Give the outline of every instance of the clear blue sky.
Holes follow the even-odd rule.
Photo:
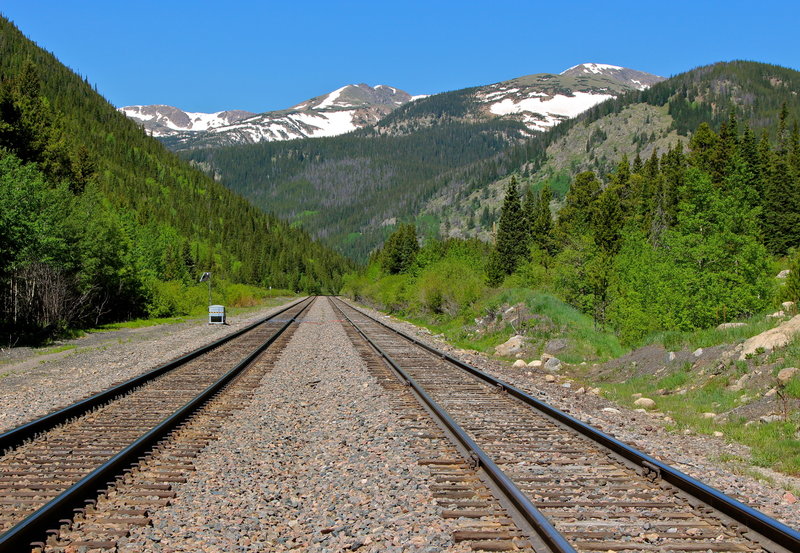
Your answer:
[[[623,2],[531,0],[452,1],[418,0],[350,2],[296,0],[289,2],[263,1],[145,0],[137,1],[1,0],[0,11],[32,39],[91,82],[113,105],[170,104],[192,112],[243,109],[258,112],[284,108],[350,83],[388,84],[418,95],[492,83],[532,73],[558,72],[581,62],[610,63],[668,76],[711,62],[736,59],[761,61],[800,69],[800,8],[796,0],[723,1],[677,0]]]

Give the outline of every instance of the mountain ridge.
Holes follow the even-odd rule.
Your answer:
[[[177,150],[209,146],[218,146],[342,135],[375,123],[391,111],[417,98],[398,88],[386,85],[371,86],[364,83],[346,85],[328,93],[308,99],[285,109],[256,113],[239,110],[224,111],[211,114],[186,112],[171,106],[126,106],[119,109],[173,149]]]
[[[328,93],[301,102],[289,108],[255,114],[237,109],[209,114],[185,112],[171,106],[124,106],[121,111],[138,122],[173,150],[180,150],[286,140],[337,136],[379,124],[386,116],[410,103],[439,95],[411,95],[404,91],[387,85],[372,86],[363,83],[346,85]],[[607,64],[582,63],[557,74],[544,73],[522,76],[506,81],[442,94],[472,94],[472,108],[466,119],[485,120],[501,117],[520,121],[532,132],[545,130],[605,100],[634,89],[642,90],[664,78],[640,71]]]

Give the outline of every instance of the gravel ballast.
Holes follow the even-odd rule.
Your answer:
[[[173,504],[152,514],[153,526],[134,530],[130,538],[119,543],[121,552],[233,552],[298,550],[307,551],[462,551],[463,547],[452,543],[450,523],[440,517],[429,488],[430,472],[419,461],[389,404],[384,390],[367,371],[327,301],[321,300],[315,303],[257,392],[253,402],[235,414],[219,438],[200,454],[186,484],[179,485]]]
[[[0,432],[8,430],[143,373],[206,344],[230,334],[278,310],[297,299],[285,299],[282,306],[261,309],[242,316],[229,317],[227,325],[210,325],[203,321],[198,321],[95,333],[63,343],[75,349],[44,355],[29,348],[5,350],[0,356]]]
[[[457,349],[425,330],[362,305],[356,305],[359,309],[389,325],[516,386],[538,398],[666,463],[748,505],[796,529],[800,529],[800,498],[795,502],[794,494],[787,490],[800,490],[800,478],[775,473],[762,468],[742,470],[762,473],[767,479],[757,479],[747,474],[734,474],[729,466],[719,460],[722,455],[749,458],[749,451],[746,446],[727,442],[723,439],[701,435],[681,435],[666,431],[663,413],[631,410],[596,395],[576,392],[577,385],[569,383],[568,379],[558,376],[551,383],[544,380],[550,371],[528,368],[512,368],[510,363],[493,359],[477,352]]]

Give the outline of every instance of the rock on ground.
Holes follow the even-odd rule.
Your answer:
[[[505,343],[496,346],[495,351],[497,355],[506,357],[514,355],[522,351],[525,343],[525,338],[520,335],[511,336]]]
[[[767,352],[787,345],[800,330],[800,315],[797,315],[789,320],[782,323],[776,327],[768,330],[750,338],[744,342],[740,356],[740,360],[744,360],[748,355],[752,355],[761,350]]]

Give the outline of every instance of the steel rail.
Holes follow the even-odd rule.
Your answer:
[[[228,342],[273,319],[307,299],[307,297],[285,307],[280,310],[233,333],[186,354],[147,372],[99,393],[37,419],[19,426],[0,435],[0,452],[17,447],[26,441],[73,418],[81,416],[95,408],[105,404],[117,397],[125,394],[157,377],[178,367],[206,353],[215,348]]]
[[[440,421],[454,435],[469,454],[468,462],[477,463],[493,481],[497,487],[532,527],[553,553],[578,553],[566,539],[535,506],[530,500],[451,416],[409,375],[376,343],[369,337],[360,328],[343,310],[339,309],[340,313],[356,330],[420,397]]]
[[[695,479],[679,470],[664,463],[530,395],[517,387],[490,375],[390,326],[354,307],[348,306],[362,315],[402,337],[493,386],[500,388],[513,397],[567,426],[649,472],[653,472],[660,478],[777,544],[791,551],[800,551],[800,532],[728,496],[722,492]]]
[[[132,466],[170,432],[189,417],[236,377],[284,332],[313,302],[315,298],[306,298],[292,304],[269,318],[272,319],[279,314],[306,301],[308,302],[298,314],[284,322],[283,326],[246,357],[198,395],[117,454],[2,535],[0,535],[0,553],[23,551],[40,538],[50,529],[58,526],[61,519],[72,518],[74,507],[96,496],[105,489],[109,482]],[[250,329],[261,323],[257,323],[248,327]]]

